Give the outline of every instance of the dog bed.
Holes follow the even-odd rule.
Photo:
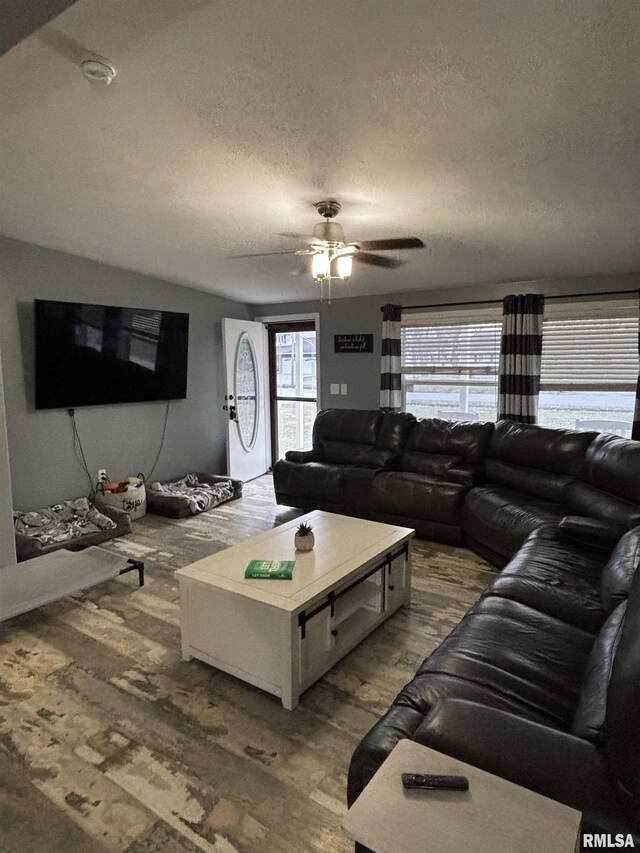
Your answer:
[[[21,561],[37,557],[64,547],[71,550],[97,544],[131,532],[131,523],[128,513],[114,507],[102,505],[98,508],[95,503],[86,498],[79,498],[74,500],[68,500],[42,509],[30,511],[14,511],[14,523],[17,559]]]
[[[225,502],[242,496],[243,482],[229,477],[198,472],[189,474],[177,480],[156,482],[147,485],[147,508],[149,512],[175,518],[182,518],[209,510]]]

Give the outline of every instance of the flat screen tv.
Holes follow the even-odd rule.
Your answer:
[[[187,389],[187,369],[189,314],[153,310],[53,301],[35,300],[35,404],[37,409],[62,408],[185,398]]]

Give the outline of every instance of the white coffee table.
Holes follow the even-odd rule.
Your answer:
[[[181,599],[182,659],[197,658],[281,698],[284,707],[291,710],[297,705],[300,694],[410,598],[409,542],[414,530],[320,511],[315,511],[176,571]],[[244,579],[244,572],[251,559],[297,560],[292,581]],[[294,533],[302,520],[312,524],[315,536],[315,550],[305,553],[295,552]]]
[[[581,820],[580,812],[496,776],[404,738],[397,744],[344,818],[343,827],[351,837],[377,853],[461,853],[466,850],[475,853],[574,853]],[[467,776],[469,792],[404,790],[400,775],[405,772]]]

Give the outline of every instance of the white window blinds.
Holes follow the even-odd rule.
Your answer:
[[[406,381],[428,379],[430,384],[456,384],[485,383],[497,377],[499,360],[501,325],[501,306],[492,306],[488,310],[483,308],[403,314],[402,325],[402,370]]]
[[[638,377],[638,299],[629,299],[577,302],[555,303],[549,300],[545,307],[541,372],[541,389],[551,391],[569,390],[600,391],[634,391]]]

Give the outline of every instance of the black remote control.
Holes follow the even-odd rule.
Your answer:
[[[469,787],[468,779],[463,776],[456,776],[409,773],[402,773],[402,783],[405,788],[412,789],[437,790],[446,790],[467,791]]]

